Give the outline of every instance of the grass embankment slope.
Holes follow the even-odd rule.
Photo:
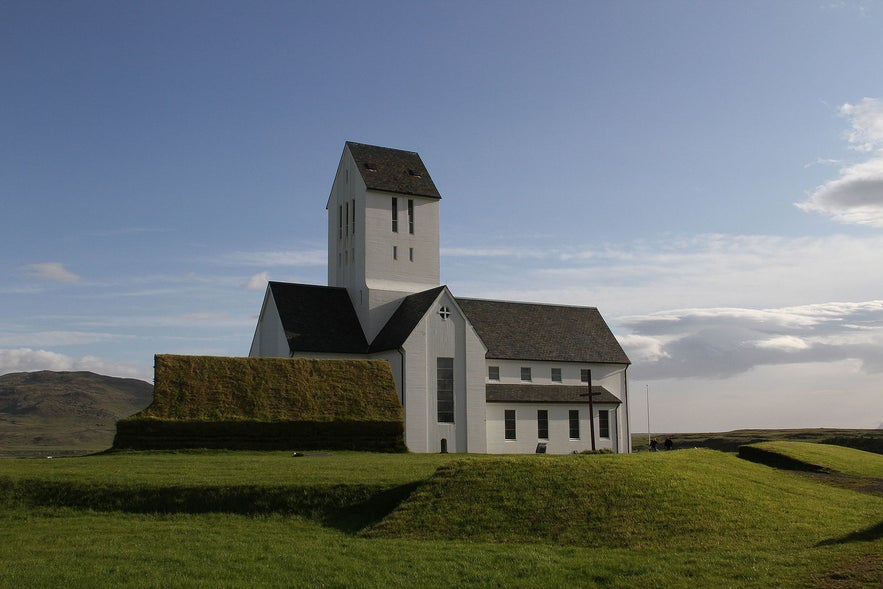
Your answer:
[[[214,452],[126,453],[51,461],[0,461],[0,480],[5,480],[6,509],[0,509],[0,586],[106,585],[140,587],[284,586],[385,587],[395,586],[618,587],[877,587],[883,571],[880,525],[883,497],[827,485],[815,478],[754,463],[707,449],[636,455],[526,456],[387,455],[348,453],[294,459],[283,453]],[[210,497],[237,488],[265,489],[269,498],[283,489],[315,506],[309,512],[297,511],[296,503],[263,500],[259,509],[227,503],[218,510],[236,513],[191,514],[186,503],[164,506],[165,514],[133,513],[130,505],[65,505],[65,494],[26,497],[31,490],[69,483],[95,490],[134,487],[162,490],[180,488],[202,489]],[[416,489],[408,499],[388,501],[385,519],[352,517],[341,526],[338,512],[362,507],[353,488],[374,488],[375,495],[410,486]],[[836,463],[852,463],[852,450],[834,448]],[[871,455],[865,474],[877,472],[883,458]],[[313,498],[340,488],[337,503]]]
[[[544,542],[592,547],[642,549],[661,545],[678,550],[752,548],[777,548],[809,546],[876,524],[883,511],[883,499],[836,488],[709,450],[686,451],[624,456],[567,456],[544,460],[522,456],[483,461],[459,461],[445,466],[369,534],[373,536],[496,542]]]

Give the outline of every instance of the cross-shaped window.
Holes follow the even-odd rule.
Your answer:
[[[442,306],[439,310],[438,313],[442,320],[447,320],[450,315],[451,314],[449,310],[446,306]]]

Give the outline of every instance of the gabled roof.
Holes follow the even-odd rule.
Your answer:
[[[346,289],[344,288],[274,282],[269,282],[269,288],[278,310],[284,331],[291,351],[341,353],[365,353],[368,345]]]
[[[440,199],[441,197],[419,155],[415,152],[394,149],[351,142],[346,142],[346,147],[350,152],[368,189]]]
[[[425,315],[429,308],[446,287],[442,286],[407,296],[402,302],[372,343],[369,352],[375,352],[400,348],[413,331],[417,324]]]
[[[487,348],[487,358],[520,360],[629,364],[629,360],[596,308],[456,298],[457,302]]]
[[[515,384],[486,384],[486,402],[493,402],[526,403],[530,402],[541,403],[584,403],[588,405],[587,386],[561,385]],[[594,385],[592,389],[593,395],[592,403],[622,403],[619,399],[602,386]]]

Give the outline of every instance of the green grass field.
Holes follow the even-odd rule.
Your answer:
[[[63,459],[0,459],[0,587],[460,587],[878,587],[883,576],[883,495],[832,486],[819,477],[773,468],[707,449],[653,454],[515,457],[338,453],[294,458],[283,452],[132,452]],[[877,478],[883,465],[882,456],[832,446],[786,445],[768,449],[851,476]]]

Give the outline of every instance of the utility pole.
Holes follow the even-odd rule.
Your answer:
[[[579,396],[588,396],[589,410],[590,432],[591,448],[592,452],[596,450],[595,435],[593,401],[593,396],[602,394],[599,392],[592,392],[592,382],[591,369],[587,369],[588,377],[588,392]]]

